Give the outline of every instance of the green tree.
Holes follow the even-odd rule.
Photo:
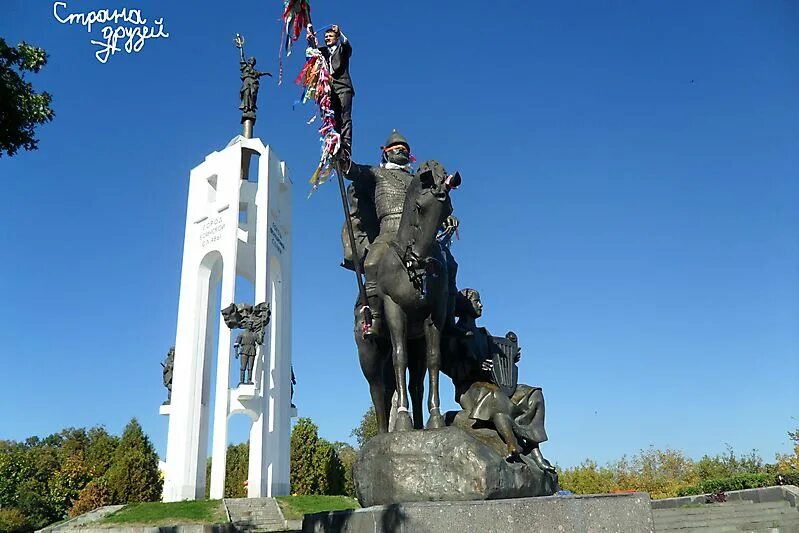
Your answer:
[[[249,442],[242,443],[228,446],[226,454],[226,473],[224,495],[227,498],[245,498],[247,495],[246,483],[248,479],[249,449]]]
[[[52,120],[54,113],[50,106],[52,98],[48,92],[37,93],[30,82],[25,80],[25,72],[38,73],[47,61],[47,55],[44,50],[22,42],[16,47],[9,46],[4,39],[0,37],[0,158],[5,151],[11,157],[21,148],[25,150],[37,149],[38,141],[35,137],[34,127]]]
[[[298,495],[329,494],[342,494],[344,489],[344,470],[332,444],[318,436],[318,427],[308,418],[300,418],[293,428],[290,443],[290,472],[291,492]]]
[[[35,478],[29,478],[23,480],[20,484],[17,491],[17,502],[16,506],[27,518],[33,529],[39,529],[53,522],[60,520],[63,516],[52,503],[49,497],[47,484]]]
[[[777,454],[777,470],[782,473],[786,472],[799,471],[799,427],[794,431],[789,431],[788,435],[793,444],[793,454]]]
[[[305,417],[298,419],[293,429],[290,440],[290,477],[291,493],[301,495],[320,494],[319,489],[322,474],[315,468],[314,461],[315,450],[319,439],[318,434],[318,428],[310,418]]]
[[[355,485],[353,475],[353,468],[358,456],[357,450],[347,443],[339,441],[333,444],[336,453],[343,470],[343,493],[350,497],[356,497]]]
[[[372,405],[364,414],[358,426],[352,430],[351,435],[355,437],[358,443],[359,448],[362,448],[367,441],[379,433],[378,426],[374,408]]]
[[[111,505],[111,495],[106,482],[105,478],[99,478],[89,482],[81,491],[77,499],[69,511],[69,516],[73,517],[86,513],[103,506]]]
[[[92,479],[89,469],[84,460],[84,451],[77,450],[65,458],[60,468],[48,481],[49,501],[54,513],[59,517],[64,516],[78,498],[82,490]]]
[[[162,493],[162,481],[158,469],[158,457],[153,446],[148,437],[144,434],[140,425],[134,417],[125,428],[115,452],[113,463],[105,475],[114,503],[125,503],[151,501],[159,501]]]
[[[339,495],[344,494],[345,476],[344,468],[338,456],[332,443],[324,439],[319,438],[314,453],[314,464],[316,469],[322,474],[320,477],[320,484],[317,490],[319,494],[330,495]]]
[[[18,495],[18,487],[22,480],[32,475],[32,469],[24,449],[9,447],[8,449],[0,453],[0,508],[7,508],[16,506]]]
[[[616,489],[616,483],[613,471],[609,468],[605,467],[599,467],[593,460],[586,460],[578,466],[573,468],[560,470],[559,475],[559,483],[563,489],[572,491],[577,494],[595,494],[610,493]]]
[[[27,518],[19,509],[13,508],[0,508],[0,533],[27,533],[33,529]]]
[[[671,449],[661,450],[651,447],[640,452],[629,460],[625,457],[610,466],[614,472],[617,490],[632,490],[648,492],[652,498],[675,497],[681,488],[695,484],[698,480],[694,467],[694,462],[680,451]]]
[[[109,469],[113,463],[116,449],[119,443],[119,438],[108,433],[105,428],[99,426],[93,428],[88,431],[88,446],[86,452],[86,463],[89,469],[92,478],[98,478],[104,475]]]
[[[765,473],[766,469],[761,458],[754,449],[748,454],[739,457],[729,445],[725,453],[714,456],[704,455],[695,465],[695,470],[700,481],[725,478],[745,474],[752,474]]]

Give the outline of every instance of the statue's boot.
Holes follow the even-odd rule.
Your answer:
[[[239,385],[244,384],[245,384],[246,372],[244,369],[240,370],[240,381]]]
[[[556,469],[552,466],[550,462],[544,458],[541,452],[539,447],[536,446],[530,453],[529,456],[538,467],[543,471],[556,472]]]
[[[371,314],[371,325],[364,330],[364,338],[376,338],[381,334],[382,326],[382,311],[379,298],[377,294],[368,294],[368,299],[369,307]]]

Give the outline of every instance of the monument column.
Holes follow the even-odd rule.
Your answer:
[[[229,416],[240,412],[251,418],[248,497],[288,495],[291,386],[291,184],[285,163],[259,139],[252,137],[260,77],[269,74],[255,70],[255,58],[244,59],[243,38],[237,35],[236,44],[240,51],[243,136],[238,134],[223,150],[209,154],[202,163],[191,171],[189,189],[177,329],[174,357],[171,403],[161,406],[161,413],[170,417],[163,498],[165,502],[204,498],[211,394],[214,402],[210,496],[215,499],[224,497]],[[264,330],[263,343],[256,351],[251,380],[231,388],[231,327],[245,328],[260,342],[260,332]],[[251,280],[255,289],[255,301],[233,306],[238,276]],[[215,384],[212,391],[211,378],[214,350],[216,354]],[[225,321],[220,315],[225,308]]]

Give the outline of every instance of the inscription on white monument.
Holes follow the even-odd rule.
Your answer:
[[[285,248],[283,241],[283,237],[282,233],[276,223],[272,222],[269,228],[269,230],[271,237],[271,241],[277,251],[282,254]]]
[[[209,220],[203,223],[200,230],[200,238],[201,246],[205,247],[221,239],[222,233],[225,227],[225,224],[221,216]]]

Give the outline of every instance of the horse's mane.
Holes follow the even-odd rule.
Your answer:
[[[413,244],[416,238],[416,234],[419,229],[419,213],[416,200],[424,191],[418,173],[412,179],[406,190],[404,204],[397,235],[397,243],[402,249],[406,248],[409,244]]]

